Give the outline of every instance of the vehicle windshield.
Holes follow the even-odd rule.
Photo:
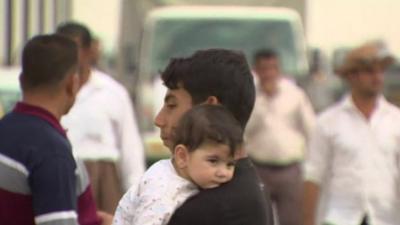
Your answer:
[[[164,95],[166,90],[159,77],[160,71],[163,71],[172,57],[185,57],[189,56],[199,49],[216,48],[223,48],[239,50],[244,52],[250,64],[256,51],[267,48],[272,48],[279,54],[283,73],[294,76],[298,76],[305,75],[306,65],[302,43],[301,30],[297,30],[297,24],[293,21],[285,18],[188,18],[159,18],[148,24],[144,38],[144,43],[142,53],[139,91],[139,109],[140,125],[142,130],[152,132],[156,130],[153,123],[155,113],[159,111],[163,104]]]
[[[282,65],[283,72],[293,75],[297,75],[298,71],[297,65],[300,53],[295,45],[296,37],[290,22],[281,20],[261,20],[249,19],[245,20],[241,19],[188,19],[184,20],[180,19],[167,19],[156,22],[150,44],[152,46],[147,71],[153,75],[164,69],[171,57],[175,57],[190,56],[195,50],[210,48],[223,48],[239,50],[243,51],[251,64],[253,55],[258,50],[262,48],[272,48],[276,50],[280,56]]]

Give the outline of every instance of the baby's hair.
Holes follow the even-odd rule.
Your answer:
[[[179,122],[174,135],[174,149],[177,145],[181,144],[185,145],[188,149],[190,153],[204,144],[224,144],[229,146],[231,155],[233,155],[243,141],[243,131],[240,124],[224,106],[205,104],[195,106],[186,113],[183,116]]]

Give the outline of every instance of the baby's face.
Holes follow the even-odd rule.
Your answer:
[[[186,171],[191,181],[198,185],[200,187],[204,189],[215,188],[222,184],[231,180],[233,176],[235,163],[234,157],[230,154],[230,150],[228,146],[223,144],[208,144],[200,147],[194,151],[189,154]]]

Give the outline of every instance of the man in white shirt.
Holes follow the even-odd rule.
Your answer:
[[[144,151],[134,114],[133,107],[127,90],[108,75],[98,70],[91,68],[92,60],[92,53],[91,49],[92,39],[90,32],[85,26],[75,23],[66,23],[57,28],[57,33],[71,38],[78,44],[80,53],[80,64],[81,88],[77,96],[76,103],[63,119],[63,124],[68,130],[68,136],[72,144],[75,157],[84,160],[89,173],[94,194],[98,208],[109,213],[114,213],[119,200],[129,187],[138,183],[145,169]]]
[[[338,69],[338,73],[349,86],[349,94],[340,102],[329,108],[319,116],[314,134],[311,139],[305,165],[305,225],[320,225],[324,224],[347,225],[396,225],[400,223],[399,169],[398,165],[400,145],[400,127],[398,123],[400,119],[400,110],[385,100],[381,93],[383,85],[383,71],[393,60],[386,49],[377,43],[368,43],[360,47],[354,49],[348,53],[342,66]]]
[[[301,224],[301,220],[302,195],[303,191],[302,187],[303,183],[301,172],[301,163],[303,158],[304,150],[314,124],[315,116],[309,100],[303,91],[293,82],[282,76],[280,71],[278,55],[272,50],[260,50],[255,55],[255,62],[254,69],[258,82],[256,93],[256,103],[245,132],[245,147],[249,152],[250,156],[257,167],[259,174],[264,183],[267,194],[271,193],[271,198],[274,202],[277,210],[279,224],[284,225],[297,225]]]

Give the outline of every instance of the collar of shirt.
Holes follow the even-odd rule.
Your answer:
[[[261,96],[267,100],[271,100],[276,99],[284,93],[285,93],[292,90],[291,89],[292,85],[296,85],[292,83],[294,82],[293,81],[287,78],[282,75],[283,76],[279,78],[276,91],[273,95],[269,95],[265,93],[265,92],[261,86],[261,84],[257,82],[256,88],[256,92]]]
[[[21,102],[18,102],[13,110],[13,112],[31,115],[38,117],[48,122],[52,126],[61,134],[65,137],[66,137],[66,132],[61,125],[57,118],[48,111],[40,107]]]
[[[96,69],[92,69],[90,73],[90,76],[88,80],[81,88],[77,96],[77,101],[80,101],[87,98],[91,96],[92,93],[103,88],[103,83],[101,79],[99,79],[98,72]]]
[[[371,120],[378,115],[387,111],[387,106],[388,108],[389,104],[383,95],[380,95],[377,99],[377,104],[371,118]],[[356,112],[361,114],[360,110],[357,108],[352,98],[351,94],[347,94],[342,100],[340,104],[343,109],[346,109],[356,111]]]

